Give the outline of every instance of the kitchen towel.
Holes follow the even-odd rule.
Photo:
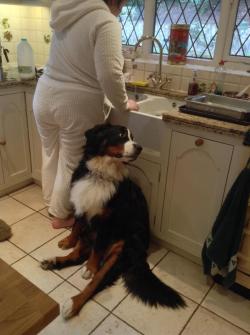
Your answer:
[[[222,284],[228,288],[234,283],[236,275],[237,265],[237,253],[239,249],[245,223],[247,209],[250,191],[250,158],[247,164],[235,181],[226,198],[218,215],[211,231],[204,244],[202,252],[202,257],[204,273],[213,276],[219,274],[223,277]]]

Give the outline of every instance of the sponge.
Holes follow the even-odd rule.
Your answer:
[[[132,81],[134,82],[129,82],[129,84],[136,86],[144,87],[148,86],[148,82],[146,81]]]

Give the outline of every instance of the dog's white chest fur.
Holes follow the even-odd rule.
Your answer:
[[[115,186],[113,182],[101,179],[94,176],[90,176],[77,181],[73,186],[71,192],[71,201],[75,208],[75,215],[82,215],[85,213],[89,219],[97,214],[101,214],[102,210],[106,204],[111,198],[114,194],[116,190]]]
[[[127,174],[127,169],[120,166],[118,167],[116,163],[109,157],[104,156],[104,157],[95,158],[87,162],[87,166],[91,172],[81,179],[75,182],[71,190],[70,200],[74,206],[75,210],[75,214],[79,216],[85,214],[86,214],[88,219],[90,219],[97,214],[101,214],[103,209],[109,200],[112,198],[116,191],[116,187],[117,183],[121,181]]]

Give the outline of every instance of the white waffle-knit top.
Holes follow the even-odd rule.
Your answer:
[[[128,98],[126,92],[124,79],[122,70],[124,63],[121,44],[121,26],[117,19],[110,11],[107,5],[101,0],[54,0],[51,9],[51,20],[50,24],[54,32],[53,34],[48,62],[45,68],[43,79],[55,83],[66,85],[70,88],[76,88],[86,91],[104,94],[117,110],[125,110]]]

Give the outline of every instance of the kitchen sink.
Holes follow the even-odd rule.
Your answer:
[[[157,117],[161,117],[164,112],[174,112],[179,110],[179,106],[183,105],[183,102],[172,98],[168,98],[149,95],[148,95],[146,99],[139,102],[140,108],[138,113],[142,113],[157,116]]]

